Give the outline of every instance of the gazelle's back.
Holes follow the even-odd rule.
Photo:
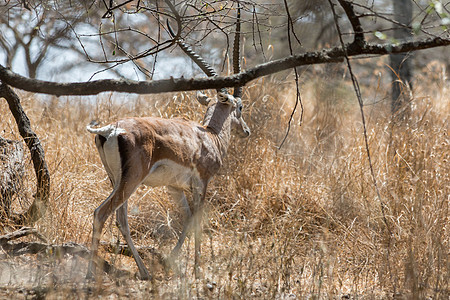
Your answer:
[[[114,182],[118,183],[118,179],[124,177],[128,180],[136,181],[151,186],[172,186],[184,189],[189,188],[191,178],[196,177],[202,180],[208,180],[221,165],[217,158],[217,151],[210,133],[202,126],[197,123],[183,118],[167,119],[150,117],[142,118],[128,118],[97,129],[87,129],[93,133],[97,133],[96,144],[106,170]],[[208,160],[208,168],[201,163],[206,159]]]

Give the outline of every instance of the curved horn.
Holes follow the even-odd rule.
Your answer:
[[[213,77],[218,76],[218,75],[212,67],[201,57],[196,53],[193,50],[190,46],[178,39],[176,41],[180,48],[195,62],[208,77]],[[168,29],[170,35],[174,38],[176,37],[174,32],[171,27],[169,22],[168,20],[166,21]]]
[[[185,53],[197,64],[208,77],[213,77],[219,75],[215,71],[204,59],[194,52],[192,48],[188,45],[180,40],[181,28],[181,18],[177,11],[173,5],[169,0],[165,0],[165,1],[175,16],[176,21],[177,19],[178,30],[176,35],[171,27],[168,18],[166,21],[167,27],[170,35]]]
[[[241,25],[240,21],[241,17],[240,9],[241,9],[239,2],[238,3],[237,13],[236,26],[236,30],[234,38],[233,53],[233,70],[234,74],[237,74],[241,72],[241,67],[240,62],[241,58],[240,51],[240,37]],[[233,96],[236,98],[241,98],[242,94],[242,86],[235,86]]]
[[[172,44],[178,40],[179,40],[181,33],[182,24],[181,21],[181,17],[176,9],[170,0],[165,0],[165,1],[169,8],[172,12],[177,23],[177,25],[178,29],[176,34],[170,29],[170,33],[172,37]],[[168,19],[167,22],[168,24]]]

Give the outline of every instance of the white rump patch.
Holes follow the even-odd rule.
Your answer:
[[[102,147],[98,149],[104,166],[108,174],[111,178],[115,187],[119,185],[122,173],[121,159],[119,150],[117,136],[120,134],[126,133],[125,129],[121,128],[116,125],[111,124],[100,128],[93,128],[88,125],[87,130],[92,133],[97,134],[106,138],[106,140]]]

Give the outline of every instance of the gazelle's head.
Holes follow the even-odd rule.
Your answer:
[[[236,98],[230,94],[219,92],[217,96],[218,102],[224,104],[231,106],[231,111],[230,115],[231,121],[231,128],[234,133],[235,134],[242,138],[248,137],[251,133],[249,128],[242,117],[243,106],[241,98]]]
[[[217,93],[217,100],[208,97],[204,94],[200,92],[197,93],[197,99],[201,104],[206,105],[212,104],[208,108],[205,118],[204,123],[207,123],[209,127],[222,127],[228,119],[232,132],[242,138],[245,138],[249,136],[251,132],[248,126],[242,117],[243,106],[240,98],[236,98],[232,95],[223,90]],[[217,132],[220,128],[215,128]]]

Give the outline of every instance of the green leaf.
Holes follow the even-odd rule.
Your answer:
[[[421,27],[421,23],[418,22],[414,22],[412,25],[413,32],[416,36],[417,35],[420,33]]]

